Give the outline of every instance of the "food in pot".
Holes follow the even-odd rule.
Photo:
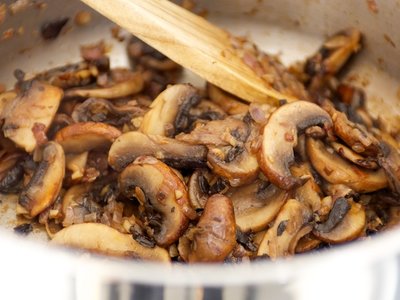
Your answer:
[[[277,259],[367,237],[377,232],[393,227],[398,221],[396,210],[400,204],[400,161],[399,132],[388,131],[383,121],[374,119],[365,108],[365,96],[362,90],[340,80],[337,75],[351,56],[361,48],[361,33],[354,29],[348,29],[329,37],[316,54],[307,59],[302,70],[292,73],[275,58],[262,52],[253,44],[243,39],[231,39],[236,52],[254,72],[281,93],[299,99],[289,103],[283,98],[279,107],[261,103],[248,103],[207,83],[204,89],[197,89],[189,83],[178,83],[181,67],[135,37],[129,40],[127,50],[133,69],[111,68],[104,42],[81,47],[82,61],[42,72],[29,79],[20,69],[15,72],[17,81],[13,89],[1,94],[0,193],[18,195],[17,213],[24,221],[14,231],[26,235],[39,226],[47,231],[52,244],[82,249],[96,253],[132,259],[190,263],[241,262],[262,259]],[[43,30],[47,38],[53,38],[53,30],[48,26]],[[55,23],[58,32],[65,23]]]

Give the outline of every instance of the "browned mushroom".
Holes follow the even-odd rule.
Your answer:
[[[207,200],[209,196],[218,193],[224,193],[228,189],[228,185],[225,180],[211,172],[206,169],[196,169],[190,177],[188,184],[189,198],[192,207],[196,209],[203,209]]]
[[[14,91],[7,91],[0,94],[0,118],[2,119],[6,117],[5,113],[6,111],[7,106],[17,97],[17,93]]]
[[[244,232],[252,231],[253,232],[257,232],[265,229],[268,225],[276,216],[289,197],[289,193],[273,185],[261,180],[257,180],[248,185],[229,189],[226,194],[232,201],[234,207],[236,223],[239,228]]]
[[[293,175],[299,178],[303,177],[308,179],[304,184],[296,189],[295,193],[296,199],[306,205],[314,212],[316,212],[321,209],[321,204],[322,192],[319,186],[316,181],[314,176],[312,173],[311,166],[307,163],[301,163],[303,164],[293,165],[290,169]]]
[[[400,154],[397,147],[397,149],[388,143],[382,142],[381,143],[382,155],[379,156],[378,159],[379,164],[384,170],[386,174],[391,190],[397,193],[400,193]]]
[[[309,224],[312,217],[312,213],[310,209],[300,202],[294,199],[289,199],[282,208],[275,220],[273,226],[269,228],[260,244],[257,255],[259,256],[267,254],[272,259],[292,255],[295,253],[296,246],[299,239],[308,233],[312,230],[312,226]]]
[[[328,182],[334,184],[344,184],[357,192],[370,192],[385,188],[388,184],[385,172],[381,169],[374,171],[362,169],[351,163],[345,160],[335,153],[332,148],[330,152],[322,141],[311,138],[307,138],[307,151],[311,162],[316,171]]]
[[[136,101],[130,101],[124,105],[117,106],[105,99],[89,98],[82,103],[76,106],[75,107],[72,113],[72,119],[76,122],[86,122],[90,121],[95,122],[103,122],[115,126],[123,125],[125,123],[129,123],[132,118],[144,115],[145,109],[139,106]]]
[[[240,99],[228,93],[209,83],[207,83],[207,91],[211,101],[217,104],[229,115],[246,114],[250,106],[240,101]]]
[[[233,249],[236,243],[236,235],[235,216],[231,200],[225,196],[216,193],[207,200],[204,211],[196,227],[191,229],[187,234],[180,239],[179,244],[179,249],[182,257],[190,263],[201,262],[220,262],[224,260]],[[187,253],[183,253],[184,248],[187,248]]]
[[[82,152],[84,153],[74,154],[68,154],[65,156],[66,160],[66,169],[72,172],[71,177],[72,181],[73,180],[81,179],[84,175],[85,169],[87,163],[88,157],[89,152]]]
[[[85,122],[81,123],[75,123],[63,128],[59,131],[57,133],[54,140],[61,145],[66,153],[80,153],[96,149],[108,149],[111,145],[121,134],[119,130],[113,126],[98,122]]]
[[[134,73],[129,76],[123,80],[112,85],[108,87],[96,88],[77,88],[71,89],[66,91],[65,96],[66,97],[94,98],[114,99],[128,96],[136,94],[140,92],[143,88],[144,83],[143,78],[141,73]]]
[[[310,251],[316,248],[321,245],[321,240],[317,238],[311,233],[309,233],[302,237],[298,242],[296,246],[295,253],[302,253]]]
[[[207,155],[207,160],[210,167],[214,173],[227,179],[231,186],[239,186],[252,182],[258,175],[259,171],[259,167],[256,155],[245,145],[241,146],[231,147],[215,147],[209,148],[209,151]]]
[[[325,100],[323,107],[330,115],[332,119],[335,134],[339,137],[354,151],[368,156],[372,156],[376,157],[380,150],[378,140],[361,125],[350,121],[345,114],[336,110],[331,103]]]
[[[147,135],[140,132],[127,132],[118,137],[112,145],[108,155],[108,161],[111,167],[118,171],[120,171],[139,156],[144,155],[153,156],[163,161],[169,165],[176,168],[189,168],[204,167],[206,164],[206,160],[207,150],[205,146],[199,145],[192,145],[169,138],[155,135]]]
[[[49,142],[44,147],[41,161],[38,166],[28,184],[21,193],[19,199],[19,203],[26,211],[25,215],[32,217],[36,216],[52,204],[58,195],[62,186],[65,170],[65,159],[64,152],[61,146],[55,142]]]
[[[51,242],[53,245],[63,245],[75,248],[84,249],[97,253],[111,255],[115,256],[132,257],[136,259],[164,262],[169,262],[170,260],[167,250],[159,247],[150,248],[142,246],[142,245],[134,240],[130,234],[124,234],[106,225],[98,223],[84,223],[69,226],[55,234]]]
[[[187,192],[186,186],[173,170],[163,163],[153,157],[147,156],[141,156],[123,170],[119,178],[119,182],[122,193],[129,197],[136,197],[144,208],[148,215],[144,219],[151,229],[151,234],[159,246],[169,246],[179,238],[187,228],[189,219],[197,217],[194,210],[190,207]]]
[[[359,52],[361,39],[361,34],[359,30],[350,27],[349,29],[341,31],[330,37],[325,42],[316,55],[307,60],[305,67],[305,71],[309,76],[334,75],[339,71],[353,53]]]
[[[361,167],[368,169],[378,169],[379,167],[375,159],[371,157],[365,157],[360,155],[344,145],[337,142],[331,142],[330,144],[332,147],[339,155],[353,163]]]
[[[366,220],[365,208],[361,204],[353,202],[351,199],[342,198],[338,198],[335,202],[327,221],[325,223],[319,224],[314,228],[313,233],[315,236],[324,241],[331,243],[339,243],[352,240],[360,236],[365,228]]]
[[[172,136],[179,132],[188,125],[188,114],[192,106],[193,106],[199,103],[200,99],[196,89],[192,86],[188,84],[178,84],[169,87],[160,94],[153,102],[150,107],[150,109],[144,116],[140,129],[140,131],[146,134],[149,134],[165,136]]]
[[[260,153],[259,161],[260,167],[270,181],[282,189],[289,189],[302,184],[304,180],[293,176],[290,172],[289,167],[294,161],[294,156],[293,149],[297,144],[298,136],[298,132],[312,126],[323,125],[326,129],[333,125],[329,116],[325,111],[315,104],[303,101],[299,101],[284,105],[272,113],[264,129],[263,136],[262,149]]]
[[[35,80],[29,83],[29,88],[12,101],[7,107],[3,115],[5,117],[5,121],[3,127],[4,136],[10,139],[27,152],[31,152],[35,149],[37,142],[34,135],[33,128],[39,125],[43,127],[43,131],[46,132],[50,125],[56,113],[63,94],[62,89]]]
[[[199,144],[217,146],[235,146],[243,144],[247,139],[250,133],[250,128],[246,123],[239,119],[233,117],[229,117],[223,120],[215,120],[203,123],[199,123],[190,133],[177,135],[175,139],[192,144]]]

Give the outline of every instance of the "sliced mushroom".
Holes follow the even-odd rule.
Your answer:
[[[297,243],[299,239],[311,231],[310,221],[312,217],[312,213],[310,209],[300,202],[294,199],[289,199],[282,208],[275,220],[273,226],[269,228],[260,244],[257,255],[260,256],[267,254],[273,260],[277,258],[294,254]]]
[[[265,229],[268,225],[276,216],[281,208],[289,198],[289,193],[273,185],[261,180],[257,180],[250,184],[236,188],[230,188],[225,195],[231,199],[234,207],[236,223],[239,228],[244,232],[257,232]]]
[[[218,146],[235,146],[240,145],[246,141],[250,133],[250,129],[248,125],[243,121],[232,117],[230,117],[223,120],[216,120],[198,124],[190,133],[186,134],[180,134],[176,136],[176,139],[191,144],[198,144]]]
[[[188,243],[188,250],[187,257],[183,257],[190,263],[201,262],[220,262],[224,260],[233,249],[236,243],[236,234],[235,217],[232,203],[230,199],[225,196],[216,193],[207,200],[204,211],[196,227],[192,229],[188,235],[180,239],[180,243]],[[181,247],[177,249],[183,249]]]
[[[165,262],[169,262],[170,260],[167,250],[159,247],[150,248],[142,246],[142,245],[134,240],[130,234],[124,234],[106,225],[97,223],[83,223],[69,226],[55,234],[51,242],[53,245],[63,245],[75,248],[84,249],[97,253],[117,256],[132,257],[138,259]]]
[[[84,153],[74,154],[67,154],[66,157],[66,169],[72,172],[71,177],[72,180],[76,180],[81,179],[84,175],[88,157],[89,152],[82,152]]]
[[[89,64],[85,62],[80,63],[67,65],[48,70],[35,76],[36,79],[47,82],[52,85],[65,89],[87,85],[95,81],[96,76],[97,77],[98,73],[97,69],[91,68]]]
[[[365,227],[366,221],[366,215],[364,207],[360,204],[344,198],[339,198],[335,203],[330,214],[328,219],[324,225],[319,227],[314,227],[313,234],[320,239],[326,242],[333,243],[341,243],[346,241],[350,241],[355,239],[361,235]],[[348,210],[344,217],[342,217],[343,209],[334,210],[336,204],[340,199],[344,199],[343,201],[348,201],[349,208],[345,208],[345,210]],[[330,223],[335,224],[332,229]],[[331,220],[336,218],[340,220],[337,222],[339,220]],[[326,223],[329,223],[328,226],[325,226]]]
[[[193,168],[206,166],[207,147],[200,145],[192,145],[169,138],[155,135],[147,135],[140,132],[127,132],[118,137],[112,145],[108,155],[108,161],[111,167],[118,171],[120,171],[139,156],[144,155],[154,156],[154,157],[163,161],[169,165],[176,168]]]
[[[90,193],[92,186],[91,184],[79,184],[71,187],[65,194],[62,199],[62,206],[61,210],[64,217],[62,225],[65,227],[75,224],[83,223],[86,221],[85,217],[90,214],[94,214],[96,216],[93,221],[97,221],[98,215],[102,210],[100,205],[93,201],[92,197]]]
[[[225,112],[221,107],[214,103],[208,100],[203,99],[200,102],[197,106],[191,108],[189,113],[190,113],[192,119],[203,120],[218,120],[226,118],[227,116]]]
[[[28,184],[21,193],[19,199],[19,204],[25,208],[29,217],[34,217],[43,211],[53,203],[58,195],[61,189],[65,171],[65,159],[64,152],[61,146],[55,142],[49,142],[43,147],[42,159],[34,173]]]
[[[89,98],[82,103],[76,106],[75,107],[72,113],[72,119],[76,122],[86,122],[90,121],[95,122],[101,122],[109,124],[115,126],[119,126],[130,122],[132,118],[136,117],[141,116],[145,113],[144,109],[138,105],[136,101],[131,101],[125,104],[126,105],[117,106],[105,99]]]
[[[378,169],[379,167],[375,159],[371,157],[365,157],[360,155],[344,145],[336,142],[332,142],[330,143],[333,149],[342,157],[361,167],[368,169]]]
[[[293,175],[299,178],[303,177],[304,178],[308,177],[308,180],[301,186],[296,189],[295,193],[296,199],[306,205],[314,212],[316,212],[321,209],[321,204],[322,192],[319,186],[316,181],[314,176],[312,173],[311,166],[307,163],[303,163],[298,165],[293,165],[290,169]]]
[[[233,115],[244,114],[248,112],[249,106],[246,104],[240,101],[240,99],[230,94],[211,84],[207,82],[207,91],[211,101],[212,101],[218,105],[229,115]]]
[[[238,146],[234,147],[229,147],[209,148],[209,151],[207,155],[207,160],[210,167],[214,173],[227,179],[232,187],[240,186],[252,182],[258,175],[259,171],[259,167],[256,155],[252,153],[244,146]]]
[[[321,245],[321,240],[320,240],[317,238],[311,233],[309,233],[301,238],[298,242],[295,249],[295,253],[302,253],[310,251],[316,248]]]
[[[388,179],[391,190],[395,192],[400,194],[400,154],[397,147],[397,149],[391,145],[385,142],[381,142],[382,155],[379,156],[378,159],[379,164],[384,170]]]
[[[339,137],[354,151],[368,156],[372,156],[376,157],[380,150],[378,140],[361,125],[350,121],[345,114],[336,110],[333,105],[326,101],[323,105],[323,108],[329,113],[331,117],[333,122],[333,126],[335,134]]]
[[[358,192],[370,192],[382,189],[388,186],[388,182],[384,171],[381,169],[374,171],[362,169],[347,161],[342,158],[331,149],[329,151],[322,141],[310,138],[307,138],[307,151],[311,162],[316,171],[328,182],[334,184],[343,184]]]
[[[203,209],[207,200],[209,196],[218,193],[224,193],[228,189],[228,185],[226,181],[205,169],[199,169],[194,171],[190,178],[188,183],[189,199],[192,207],[196,209]]]
[[[35,148],[37,144],[33,131],[32,131],[34,127],[39,125],[43,127],[44,132],[47,131],[56,113],[63,95],[63,91],[60,89],[51,85],[34,80],[30,84],[29,88],[12,101],[7,107],[5,114],[4,112],[5,120],[3,127],[4,136],[10,139],[27,152],[32,152]]]
[[[328,39],[319,50],[317,54],[307,60],[305,67],[305,71],[309,76],[324,75],[335,75],[343,66],[352,54],[358,52],[361,46],[360,44],[361,40],[361,34],[359,30],[352,28],[341,31],[330,37]]]
[[[169,246],[179,238],[187,228],[189,219],[197,217],[195,211],[190,207],[186,187],[185,185],[172,169],[160,161],[150,156],[141,156],[123,170],[119,178],[120,189],[122,193],[129,197],[136,197],[147,212],[148,216],[146,221],[152,230],[152,234],[158,245],[163,246]]]
[[[293,176],[290,172],[289,167],[294,161],[294,156],[293,149],[297,144],[298,136],[298,131],[304,130],[311,126],[321,125],[327,128],[332,127],[332,122],[329,116],[325,111],[315,104],[303,101],[299,101],[284,105],[273,112],[264,129],[262,147],[260,154],[259,161],[260,167],[269,180],[280,188],[287,190],[304,183],[304,180]]]
[[[121,82],[117,82],[109,87],[97,88],[78,88],[67,90],[64,97],[96,98],[113,99],[120,98],[136,94],[140,92],[143,88],[144,84],[143,77],[141,73],[135,73],[130,76]]]
[[[188,84],[178,84],[169,87],[160,94],[153,102],[150,107],[150,109],[145,115],[141,124],[140,131],[146,134],[149,134],[165,136],[172,136],[176,134],[177,127],[184,127],[188,125],[188,114],[191,107],[199,103],[200,99],[196,89],[192,86]]]
[[[80,153],[96,149],[108,149],[111,145],[121,134],[119,130],[113,126],[102,123],[90,122],[85,122],[81,123],[75,123],[63,128],[59,131],[57,133],[54,140],[61,145],[66,153]]]

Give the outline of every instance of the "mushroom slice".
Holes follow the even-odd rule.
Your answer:
[[[353,202],[354,201],[344,198],[338,198],[335,202],[327,221],[323,224],[319,224],[313,229],[313,234],[320,239],[326,242],[333,243],[340,243],[353,240],[361,235],[366,225],[366,217],[365,208],[361,204]],[[340,202],[344,203],[346,200],[348,204],[346,207]],[[330,224],[334,224],[333,228]],[[336,210],[335,206],[338,207]],[[318,225],[323,225],[319,227]]]
[[[222,262],[233,249],[236,244],[236,231],[234,209],[230,199],[220,194],[215,194],[207,200],[204,211],[196,227],[180,239],[179,245],[178,249],[182,249],[181,243],[185,244],[189,244],[187,257],[183,256],[189,263],[202,262]]]
[[[144,223],[151,227],[152,234],[158,245],[163,246],[168,246],[175,242],[184,232],[188,226],[189,218],[195,218],[197,213],[190,207],[188,197],[186,186],[173,170],[163,163],[153,157],[147,156],[141,156],[123,170],[119,178],[120,189],[122,193],[129,197],[135,196],[146,211],[148,215],[144,218]]]
[[[246,104],[241,102],[240,99],[230,94],[211,84],[207,82],[207,90],[210,100],[218,105],[229,115],[233,115],[244,114],[248,112],[249,106]]]
[[[374,158],[368,157],[367,158],[360,155],[344,145],[336,142],[332,142],[330,143],[333,149],[342,157],[361,167],[368,169],[378,169],[379,167]]]
[[[274,185],[261,180],[257,180],[250,184],[236,188],[230,188],[225,195],[231,199],[234,207],[236,222],[237,226],[244,232],[257,232],[265,229],[268,225],[276,216],[289,197],[289,192],[280,189]]]
[[[310,207],[313,212],[317,212],[321,208],[321,204],[322,192],[319,186],[316,181],[314,176],[312,173],[311,166],[307,163],[303,163],[298,165],[293,165],[290,170],[294,176],[298,177],[309,178],[304,184],[296,189],[295,193],[296,199],[303,203],[309,207]]]
[[[316,248],[321,244],[321,240],[320,240],[317,238],[310,232],[310,233],[302,237],[298,242],[295,249],[295,253],[304,253],[312,250]]]
[[[379,145],[379,141],[361,125],[356,123],[351,122],[344,113],[338,111],[334,108],[332,104],[327,101],[323,104],[323,108],[329,113],[331,117],[333,122],[333,126],[335,134],[343,140],[351,149],[357,153],[361,153],[368,156],[377,156],[380,150]]]
[[[124,80],[120,82],[117,82],[111,86],[102,88],[78,88],[67,90],[64,97],[96,98],[113,99],[125,97],[139,93],[143,88],[144,84],[143,77],[141,73],[135,73],[130,75]]]
[[[66,153],[80,153],[96,149],[108,149],[111,145],[121,134],[119,130],[113,126],[102,123],[94,122],[83,122],[81,123],[75,123],[65,127],[58,131],[55,137],[55,141],[61,145]]]
[[[165,136],[174,136],[176,133],[177,127],[186,127],[188,120],[187,118],[191,107],[199,103],[200,99],[196,89],[192,86],[188,84],[177,84],[167,88],[153,101],[148,112],[144,116],[140,129],[140,131],[146,134],[149,134]]]
[[[43,211],[53,203],[58,195],[62,186],[65,170],[65,158],[63,149],[57,142],[49,142],[43,147],[42,159],[34,173],[28,184],[21,193],[19,199],[19,204],[25,208],[29,217],[34,217]]]
[[[203,209],[207,200],[210,195],[218,193],[223,193],[228,189],[228,184],[222,178],[217,176],[213,173],[208,171],[208,169],[199,169],[194,171],[190,178],[188,183],[189,199],[192,207],[196,209]]]
[[[106,225],[98,223],[85,223],[81,224],[75,224],[63,229],[54,235],[51,243],[55,245],[62,245],[92,251],[96,253],[111,255],[115,256],[132,257],[138,259],[165,262],[169,262],[170,260],[167,250],[159,247],[150,248],[142,246],[142,245],[134,240],[130,234],[124,234]]]
[[[84,153],[74,154],[67,154],[66,157],[66,169],[71,171],[72,172],[71,177],[72,180],[82,179],[84,175],[89,153],[87,152],[82,152]]]
[[[260,167],[269,180],[280,188],[287,190],[304,183],[304,180],[293,176],[290,172],[289,167],[294,161],[294,155],[293,148],[296,147],[298,138],[298,131],[304,130],[311,126],[323,125],[326,129],[332,126],[332,121],[328,114],[321,108],[317,105],[306,101],[298,101],[282,106],[273,112],[264,128],[262,146],[259,159]]]
[[[362,169],[347,161],[342,158],[331,149],[329,151],[322,141],[311,138],[308,138],[306,142],[308,155],[311,162],[316,171],[328,182],[334,184],[343,184],[357,192],[363,192],[361,193],[371,192],[388,187],[388,181],[386,177],[385,172],[381,169],[374,171]]]
[[[108,161],[110,166],[116,170],[120,171],[139,156],[144,155],[154,156],[154,157],[163,161],[174,168],[188,168],[205,167],[206,165],[207,147],[200,145],[192,145],[169,138],[155,135],[147,135],[140,132],[127,132],[118,137],[112,145],[108,155]]]
[[[307,60],[305,67],[305,71],[309,76],[322,75],[335,75],[343,66],[352,54],[358,52],[361,46],[361,34],[359,30],[352,28],[341,31],[330,37],[328,39],[319,50],[317,54]]]
[[[8,105],[5,114],[4,112],[5,121],[3,127],[4,136],[10,139],[27,152],[32,152],[35,148],[37,144],[33,130],[35,127],[42,126],[45,133],[47,131],[56,113],[63,95],[63,91],[57,87],[41,82],[35,80],[30,83],[29,88],[16,98]]]
[[[223,120],[215,120],[204,123],[197,124],[197,125],[190,133],[186,134],[178,134],[175,139],[192,144],[198,144],[218,146],[236,146],[241,144],[246,141],[249,136],[250,132],[250,128],[246,123],[241,120],[231,117],[229,117]]]
[[[400,193],[400,154],[398,150],[390,144],[383,142],[381,142],[382,155],[379,156],[378,159],[379,164],[384,170],[388,179],[391,190],[397,193]]]
[[[97,122],[103,122],[114,126],[118,126],[131,122],[132,118],[141,116],[146,112],[143,108],[138,105],[136,101],[130,101],[122,106],[117,106],[105,99],[89,98],[82,103],[76,106],[75,107],[72,113],[72,119],[76,122],[86,122],[90,121]]]
[[[312,217],[312,213],[310,209],[300,202],[294,199],[289,199],[282,208],[275,220],[273,226],[269,228],[260,244],[257,255],[259,256],[267,254],[272,259],[274,259],[294,254],[297,243],[299,239],[311,231],[310,221]]]
[[[250,182],[257,178],[259,171],[259,167],[256,155],[250,152],[244,144],[243,146],[229,147],[221,147],[209,148],[209,151],[207,155],[207,160],[210,167],[214,173],[227,179],[231,186],[239,186]]]

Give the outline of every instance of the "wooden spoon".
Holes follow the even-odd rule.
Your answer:
[[[231,44],[229,34],[202,18],[166,0],[81,0],[86,4],[156,49],[179,64],[189,69],[211,83],[249,102],[269,102],[277,105],[279,99],[296,100],[275,90],[267,85],[252,69],[243,63],[242,59],[237,56]]]

